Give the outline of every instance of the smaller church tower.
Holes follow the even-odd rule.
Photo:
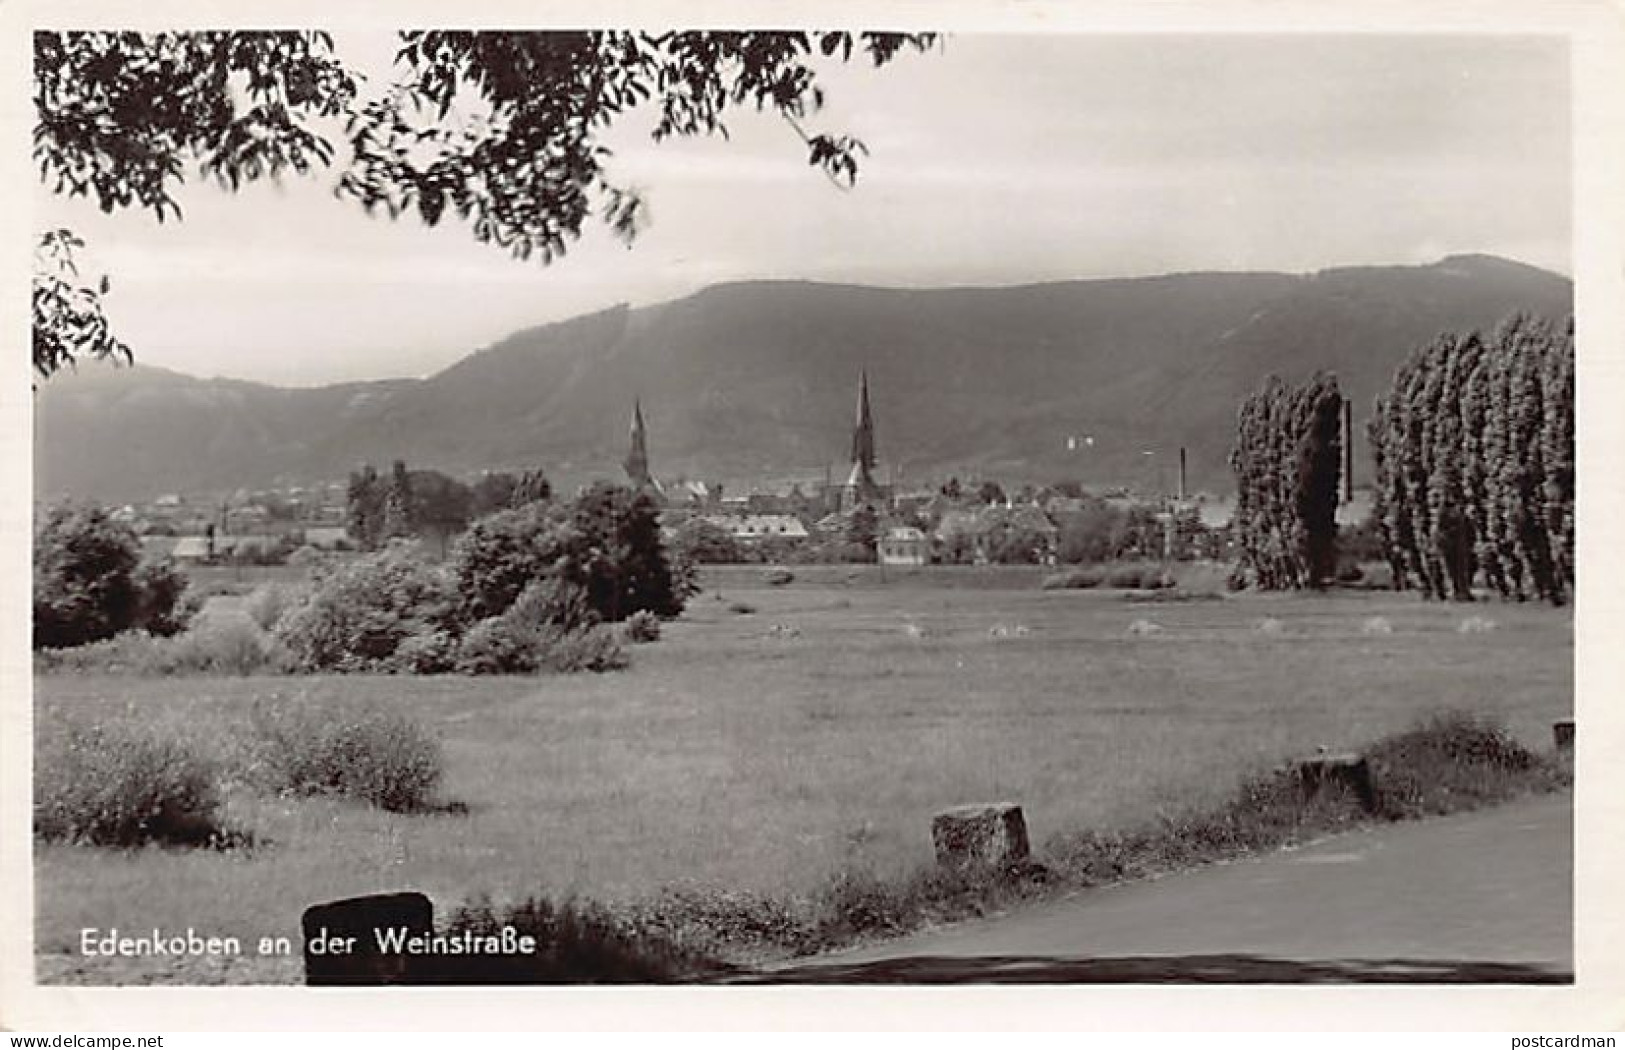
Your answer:
[[[630,432],[630,448],[624,467],[631,483],[636,488],[651,487],[653,483],[649,470],[649,461],[646,440],[646,427],[642,414],[640,400],[635,400]]]

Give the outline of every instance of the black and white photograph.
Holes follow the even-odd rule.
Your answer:
[[[607,8],[586,22],[367,17],[190,24],[33,11],[6,31],[30,100],[12,96],[10,243],[30,245],[30,361],[8,377],[7,564],[31,563],[31,623],[12,575],[6,677],[8,869],[33,889],[7,908],[8,1009],[116,989],[383,988],[405,1010],[427,989],[589,985],[705,987],[715,1003],[822,988],[1060,987],[1427,988],[1509,1006],[1581,991],[1598,883],[1583,832],[1591,803],[1618,817],[1611,686],[1582,659],[1609,644],[1611,507],[1610,432],[1597,363],[1619,360],[1617,213],[1593,207],[1607,151],[1581,85],[1621,14],[1603,3],[1520,21],[1124,24],[985,4],[985,19],[913,9],[770,21]],[[1553,999],[1546,1029],[1618,1025],[1613,1014]]]

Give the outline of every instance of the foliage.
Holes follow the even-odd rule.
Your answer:
[[[57,229],[43,234],[35,248],[32,279],[31,323],[33,368],[37,378],[46,378],[81,356],[128,363],[133,359],[129,347],[113,335],[100,298],[111,290],[110,280],[104,275],[94,287],[78,284],[79,271],[73,253],[84,247],[84,242],[67,229]]]
[[[627,640],[635,644],[650,643],[658,640],[661,633],[661,622],[654,614],[645,610],[641,610],[626,619],[624,633]]]
[[[185,630],[197,610],[188,600],[188,584],[185,576],[167,559],[140,562],[133,573],[132,582],[138,597],[138,605],[135,622],[138,627],[154,635],[163,637],[175,635]]]
[[[564,555],[556,568],[564,580],[583,586],[593,609],[606,621],[617,622],[642,609],[663,617],[677,616],[685,605],[663,548],[658,521],[658,508],[648,493],[602,482],[585,490],[566,506],[564,515],[556,534]]]
[[[447,567],[455,581],[463,620],[470,623],[503,614],[532,582],[549,576],[564,554],[555,531],[556,511],[544,503],[535,502],[480,518],[454,543]]]
[[[1555,761],[1528,750],[1499,723],[1471,712],[1452,710],[1431,715],[1407,731],[1378,741],[1367,752],[1377,787],[1380,811],[1391,819],[1416,818],[1500,802],[1538,787],[1561,787],[1566,775]]]
[[[738,564],[747,560],[746,553],[730,532],[713,521],[701,516],[693,516],[677,527],[672,546],[673,552],[694,564]]]
[[[1240,555],[1240,567],[1262,588],[1272,590],[1323,586],[1336,575],[1336,512],[1342,453],[1340,419],[1343,401],[1334,375],[1318,372],[1306,385],[1289,389],[1278,377],[1270,376],[1262,390],[1245,399],[1239,413],[1237,443],[1229,458],[1237,480],[1237,504],[1231,527]]]
[[[868,562],[876,560],[876,549],[879,538],[881,525],[878,513],[871,507],[866,504],[860,504],[851,513],[847,521],[844,538],[849,548],[857,548],[864,552],[862,556],[843,558],[847,560]]]
[[[1477,575],[1504,599],[1537,599],[1563,605],[1574,583],[1575,533],[1574,354],[1572,321],[1563,329],[1520,314],[1507,322],[1487,342],[1477,334],[1443,335],[1416,351],[1396,373],[1390,393],[1379,401],[1368,426],[1376,469],[1375,522],[1398,586],[1418,588],[1429,598],[1471,600]]]
[[[165,738],[128,720],[105,722],[74,721],[59,725],[41,725],[36,732],[34,834],[42,840],[131,847],[148,842],[201,844],[220,834],[218,769],[182,741]]]
[[[286,612],[300,603],[308,594],[308,588],[286,583],[267,582],[258,586],[243,599],[242,611],[262,630],[271,631]]]
[[[715,969],[715,964],[670,942],[657,929],[643,928],[595,902],[570,900],[557,904],[545,897],[531,897],[516,905],[498,910],[488,900],[480,899],[455,909],[447,924],[447,933],[493,936],[508,928],[536,940],[537,951],[512,955],[438,955],[425,969],[425,979],[437,984],[644,984],[675,981]]]
[[[414,722],[396,713],[345,703],[336,697],[303,695],[290,699],[274,696],[257,703],[251,714],[255,774],[269,790],[291,795],[331,794],[358,799],[389,811],[414,812],[428,808],[432,792],[442,778],[443,760],[441,745]]]
[[[113,520],[104,508],[63,504],[49,508],[36,523],[33,554],[33,619],[35,648],[60,648],[101,640],[128,629],[144,629],[156,634],[172,634],[184,628],[190,608],[186,601],[185,580],[166,562],[140,563],[138,539],[128,527]]]
[[[417,549],[407,544],[396,544],[384,550],[349,561],[320,576],[310,597],[278,619],[275,633],[298,669],[306,671],[387,671],[397,669],[397,651],[404,640],[427,629],[456,630],[456,593],[446,573],[427,563]]]
[[[42,180],[56,194],[93,199],[105,213],[136,206],[162,221],[182,215],[174,195],[192,167],[231,191],[246,183],[330,166],[336,151],[317,129],[342,118],[349,159],[335,190],[371,212],[414,213],[430,227],[455,214],[480,242],[495,243],[519,258],[558,259],[594,213],[628,241],[643,223],[645,209],[636,191],[610,182],[602,136],[633,109],[654,109],[653,138],[727,134],[727,120],[739,109],[778,113],[805,143],[808,163],[844,187],[855,182],[863,143],[847,135],[808,132],[802,124],[824,105],[817,58],[850,60],[855,50],[881,67],[905,48],[931,47],[931,34],[819,32],[588,32],[402,31],[395,56],[396,78],[365,98],[362,78],[337,57],[326,33],[281,31],[160,32],[39,31],[34,43],[34,157]],[[110,336],[97,293],[66,284],[50,259],[35,265],[33,367],[43,378],[82,355],[128,358],[129,350]]]
[[[517,623],[508,616],[493,616],[473,624],[463,637],[457,649],[455,669],[463,674],[509,674],[534,672],[538,666],[538,633]]]

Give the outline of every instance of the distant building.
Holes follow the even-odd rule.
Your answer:
[[[735,539],[746,542],[771,538],[793,540],[804,540],[809,538],[809,532],[801,520],[793,515],[783,514],[747,514],[705,514],[704,519],[727,533]]]
[[[910,526],[895,526],[888,529],[878,542],[877,549],[880,563],[884,565],[901,566],[924,566],[929,559],[929,541],[923,530]]]

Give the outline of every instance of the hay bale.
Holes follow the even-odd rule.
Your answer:
[[[1137,619],[1128,626],[1128,633],[1137,636],[1153,636],[1163,633],[1164,628],[1156,623],[1143,619]]]
[[[1362,633],[1368,635],[1388,635],[1393,633],[1392,625],[1386,617],[1374,616],[1366,619],[1363,623],[1361,629]]]
[[[1280,620],[1272,618],[1264,618],[1258,623],[1257,628],[1258,632],[1266,635],[1275,636],[1281,635],[1285,633],[1285,626]]]
[[[923,627],[917,624],[912,623],[904,624],[903,631],[908,637],[915,640],[920,640],[926,638],[929,632]]]
[[[932,836],[938,862],[944,866],[958,869],[969,868],[1018,869],[1029,861],[1030,847],[1022,809],[1018,804],[1001,804],[960,806],[938,813],[932,820]]]
[[[1485,617],[1475,615],[1465,619],[1458,625],[1458,633],[1465,634],[1493,632],[1497,626],[1496,622]]]

